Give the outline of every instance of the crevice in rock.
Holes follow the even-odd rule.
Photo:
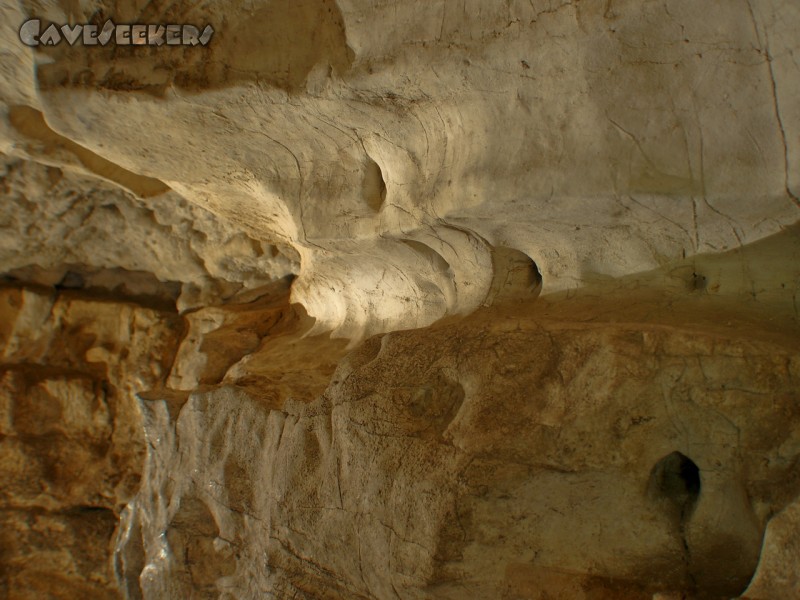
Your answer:
[[[750,0],[746,0],[749,13],[758,42],[765,56],[769,74],[775,118],[779,129],[783,149],[784,169],[784,185],[786,193],[798,208],[800,208],[800,198],[792,191],[789,177],[790,175],[789,151],[786,132],[780,109],[777,86],[773,65],[774,56],[770,50],[768,33],[764,30],[764,40],[762,41],[757,22]]]
[[[649,490],[651,497],[662,501],[665,505],[668,514],[675,524],[682,549],[682,557],[687,588],[690,594],[694,594],[697,589],[697,583],[693,574],[691,549],[687,537],[687,525],[701,493],[702,486],[699,468],[690,458],[680,452],[675,451],[663,458],[654,466],[650,477]]]
[[[386,198],[387,190],[385,180],[379,165],[369,157],[365,169],[362,189],[365,202],[373,212],[378,213],[381,209]]]
[[[29,287],[42,290],[54,290],[57,295],[70,294],[107,302],[131,303],[163,312],[177,313],[176,302],[181,292],[181,283],[173,281],[160,281],[152,273],[143,271],[132,271],[122,268],[97,268],[85,265],[67,264],[45,270],[37,265],[13,269],[0,275],[0,287]]]

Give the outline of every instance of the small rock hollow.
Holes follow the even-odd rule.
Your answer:
[[[386,197],[386,184],[380,166],[374,161],[370,159],[369,160],[365,170],[363,184],[363,195],[366,202],[371,209],[377,213],[381,209]]]
[[[654,467],[651,474],[651,491],[656,497],[667,500],[681,510],[681,518],[685,518],[694,507],[701,493],[701,484],[700,469],[690,458],[679,452],[675,451],[660,460]]]

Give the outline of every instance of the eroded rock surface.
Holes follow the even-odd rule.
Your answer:
[[[13,598],[288,598],[721,599],[780,600],[800,597],[799,428],[800,160],[800,7],[788,0],[722,2],[605,0],[442,1],[279,0],[215,2],[19,1],[0,3],[0,458],[0,594]],[[212,23],[215,38],[204,47],[26,47],[19,42],[18,27],[29,16],[60,23]]]
[[[452,5],[448,2],[230,2],[221,8],[209,3],[20,3],[3,25],[11,85],[2,91],[5,115],[0,132],[6,152],[95,174],[147,198],[169,188],[255,239],[285,246],[300,264],[292,297],[317,319],[318,329],[349,337],[430,324],[442,316],[470,312],[483,302],[492,282],[492,248],[511,248],[532,258],[545,278],[544,293],[580,287],[598,276],[617,277],[661,267],[684,256],[729,250],[775,233],[798,220],[799,114],[794,99],[800,91],[796,62],[798,9],[792,1],[769,0],[715,3],[712,18],[692,0],[657,2],[590,0],[559,3],[541,0]],[[215,22],[218,33],[208,48],[43,46],[35,55],[20,45],[15,24],[31,14],[54,21],[114,18],[121,22]]]
[[[188,396],[179,411],[166,400],[150,400],[143,406],[150,449],[142,491],[129,506],[120,551],[123,572],[142,575],[128,579],[130,596],[181,597],[201,589],[210,597],[396,598],[543,598],[566,593],[575,598],[651,598],[655,592],[683,591],[712,599],[742,594],[757,567],[767,520],[793,500],[800,487],[796,469],[800,448],[797,382],[800,357],[790,342],[731,337],[731,331],[641,324],[555,322],[495,315],[422,331],[390,334],[370,340],[342,361],[324,395],[310,403],[292,401],[272,411],[258,397],[228,386]]]
[[[0,211],[0,256],[5,274],[22,281],[70,287],[118,290],[128,296],[149,296],[186,309],[233,297],[236,293],[260,286],[291,273],[294,265],[276,247],[253,239],[216,222],[211,214],[172,192],[161,194],[154,200],[139,198],[108,183],[50,166],[6,157],[0,172],[4,195]]]
[[[130,303],[114,302],[55,290],[5,287],[0,289],[0,465],[0,517],[3,521],[0,558],[0,592],[7,598],[117,598],[117,586],[108,562],[120,511],[138,490],[145,451],[141,417],[135,393],[155,386],[166,378],[184,326],[177,314]]]

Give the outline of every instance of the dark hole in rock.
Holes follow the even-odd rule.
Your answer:
[[[666,500],[680,509],[681,518],[685,518],[693,508],[701,492],[701,480],[699,467],[688,457],[681,453],[676,451],[661,459],[654,467],[651,473],[650,484],[650,491],[655,497]]]
[[[689,287],[690,291],[703,291],[707,289],[708,285],[708,281],[707,277],[701,274],[696,273],[692,273],[691,281],[690,279],[689,283]]]
[[[532,274],[533,282],[530,289],[538,295],[540,293],[543,282],[543,278],[537,264],[532,260],[531,261],[530,266]]]
[[[101,506],[89,505],[81,505],[74,509],[77,514],[92,514],[107,513],[111,514],[112,512],[109,508]]]
[[[79,289],[85,287],[85,281],[83,276],[79,273],[72,271],[67,271],[61,281],[55,286],[60,289]]]

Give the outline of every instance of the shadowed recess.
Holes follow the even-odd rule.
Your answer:
[[[260,3],[235,2],[227,5],[223,18],[212,2],[149,2],[140,7],[126,9],[106,0],[84,11],[83,21],[101,26],[110,18],[116,23],[174,23],[193,24],[200,28],[211,25],[214,33],[207,46],[121,46],[115,45],[86,47],[80,44],[71,47],[66,43],[39,49],[55,61],[51,64],[40,64],[37,75],[41,89],[67,86],[86,87],[118,91],[138,91],[162,97],[170,86],[196,92],[250,82],[264,84],[290,92],[303,92],[309,74],[316,68],[324,76],[345,72],[353,62],[354,54],[347,43],[344,23],[340,10],[333,0],[274,0]]]
[[[363,196],[367,205],[376,213],[380,211],[385,200],[387,191],[385,181],[379,165],[373,160],[368,157],[365,169],[363,183]]]
[[[134,173],[100,156],[52,130],[46,122],[42,113],[29,106],[16,105],[9,108],[9,122],[20,133],[43,146],[40,150],[58,162],[58,155],[71,155],[76,159],[89,171],[102,178],[113,182],[129,190],[140,197],[152,197],[169,191],[169,187],[159,180]]]
[[[701,481],[699,468],[692,460],[683,454],[676,451],[661,459],[655,466],[651,474],[651,491],[654,496],[666,500],[679,509],[682,521],[690,514],[696,503],[701,491]]]

